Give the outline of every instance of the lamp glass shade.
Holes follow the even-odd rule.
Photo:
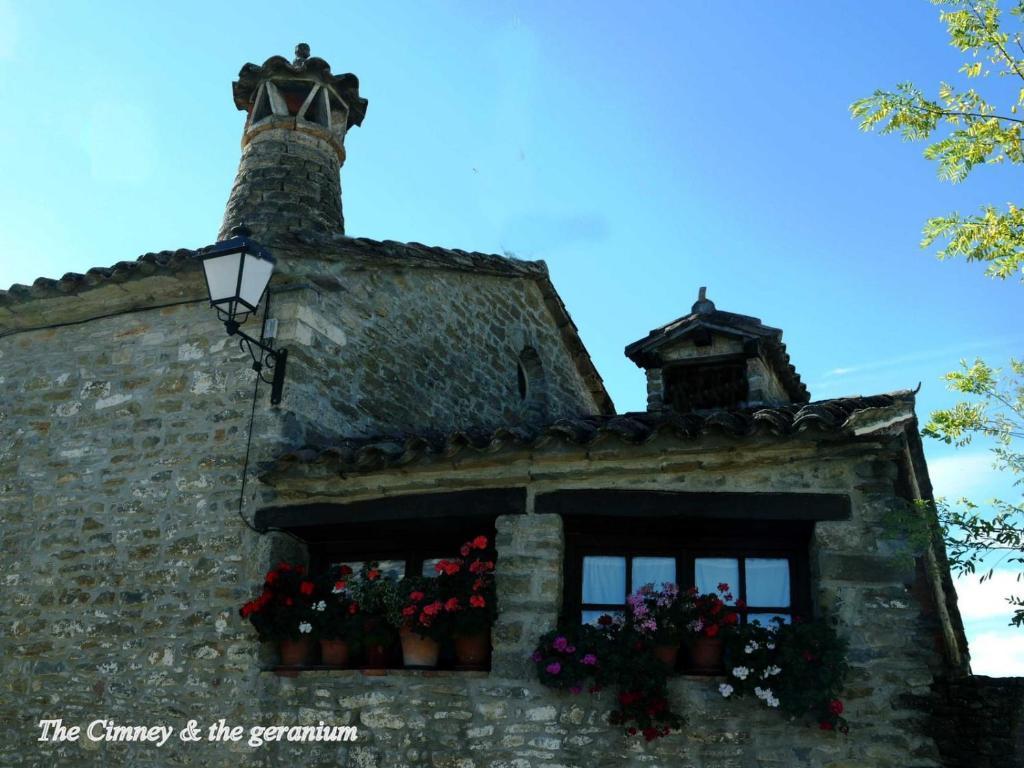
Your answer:
[[[225,303],[232,303],[236,296],[239,283],[239,271],[242,261],[243,254],[240,250],[210,256],[203,259],[203,266],[206,278],[211,304],[217,305]]]
[[[274,267],[274,262],[245,252],[243,269],[239,286],[238,297],[241,302],[253,310],[257,307],[270,280]]]

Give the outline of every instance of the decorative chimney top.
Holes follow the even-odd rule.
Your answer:
[[[297,44],[293,62],[280,55],[268,58],[262,65],[244,64],[233,86],[234,106],[248,114],[242,138],[243,155],[218,239],[224,239],[233,226],[248,225],[258,240],[268,241],[285,232],[298,231],[345,234],[339,171],[345,160],[345,138],[349,129],[362,123],[369,102],[359,95],[359,79],[351,73],[335,75],[326,60],[311,56],[308,43]]]
[[[689,314],[654,330],[646,337],[626,347],[625,353],[635,364],[646,370],[648,378],[648,410],[656,411],[670,408],[682,412],[723,408],[739,408],[807,402],[810,394],[790,361],[780,330],[763,324],[758,318],[721,311],[707,297],[705,287],[701,287]]]
[[[699,290],[698,299],[692,306],[691,313],[700,315],[707,314],[714,312],[716,308],[713,302],[706,298],[706,287],[701,286]]]
[[[304,42],[295,46],[295,59],[291,62],[281,56],[270,57],[261,65],[249,63],[243,66],[233,87],[234,102],[237,108],[250,113],[248,127],[271,115],[300,117],[309,122],[318,123],[343,135],[352,126],[361,125],[369,102],[359,95],[359,82],[357,77],[350,73],[334,75],[328,62],[318,57],[310,57],[310,46]]]

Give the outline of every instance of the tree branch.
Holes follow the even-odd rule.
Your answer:
[[[1019,68],[1016,60],[1010,56],[1001,42],[1000,43],[997,38],[989,36],[989,44],[998,49],[1006,62],[1017,76],[1024,80],[1024,74]],[[972,13],[984,29],[988,32],[988,26],[975,6],[973,2],[969,6]]]

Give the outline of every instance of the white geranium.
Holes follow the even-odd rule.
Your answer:
[[[776,646],[773,642],[769,642],[767,643],[766,644],[766,648],[769,650],[774,650]]]
[[[759,648],[759,644],[755,641],[751,641],[745,646],[744,650],[746,654],[751,654]]]
[[[338,583],[335,583],[334,587],[332,589],[332,594],[338,594],[344,591],[344,587],[339,588]]]
[[[300,633],[307,634],[312,631],[312,627],[311,623],[307,622],[301,622],[298,626]]]
[[[313,609],[319,612],[323,612],[326,608],[326,602],[322,600],[313,605]]]
[[[771,665],[766,668],[762,674],[762,679],[777,675],[781,673],[781,668],[775,665]]]
[[[740,666],[733,668],[732,673],[733,676],[740,680],[745,680],[748,676],[750,671],[747,667],[743,666]]]
[[[778,708],[780,704],[780,700],[774,696],[770,696],[765,699],[765,703],[772,708]]]
[[[772,695],[771,689],[767,689],[759,687],[755,687],[754,692],[757,698],[764,700]]]
[[[732,685],[725,683],[719,684],[719,691],[723,697],[729,697],[733,693],[734,689]]]

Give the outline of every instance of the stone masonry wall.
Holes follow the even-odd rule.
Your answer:
[[[855,452],[823,462],[812,454],[731,450],[703,456],[701,470],[647,474],[636,482],[664,481],[665,487],[705,490],[847,491],[853,495],[853,520],[819,524],[815,536],[816,600],[837,610],[850,641],[854,673],[846,699],[853,730],[848,738],[794,725],[749,703],[722,701],[709,679],[674,680],[671,690],[691,721],[685,731],[650,745],[628,740],[605,723],[610,694],[576,697],[544,690],[529,673],[526,657],[538,635],[553,625],[561,604],[562,537],[559,518],[533,514],[499,519],[499,598],[503,611],[494,632],[494,667],[490,673],[396,674],[377,679],[350,672],[304,674],[293,680],[260,671],[258,642],[235,612],[285,543],[251,533],[235,517],[252,374],[204,305],[128,315],[61,329],[23,333],[0,340],[0,371],[9,395],[0,409],[0,472],[3,599],[0,603],[2,655],[0,764],[7,766],[220,764],[269,765],[439,766],[539,768],[543,766],[697,765],[936,766],[938,756],[920,713],[905,697],[927,695],[937,661],[933,622],[908,586],[915,574],[899,566],[898,547],[884,539],[880,519],[892,496],[893,469],[889,463],[866,461]],[[334,746],[182,744],[140,745],[38,743],[37,721],[51,716],[79,725],[103,716],[122,724],[226,721],[247,726],[349,720],[361,728],[357,744]],[[289,418],[267,409],[264,387],[256,421],[255,461],[272,456]],[[378,282],[351,290],[367,306],[382,293]],[[253,483],[245,513],[271,498],[268,490]],[[299,365],[287,391],[295,398],[307,383]],[[368,372],[372,344],[352,370]],[[381,321],[362,315],[370,329]]]
[[[338,153],[328,140],[314,135],[315,126],[309,126],[307,132],[284,127],[252,131],[243,149],[239,167],[227,204],[224,218],[218,239],[226,239],[234,226],[247,225],[257,240],[270,234],[301,230],[315,232],[344,233]],[[272,118],[294,124],[295,119]]]
[[[950,768],[1009,768],[1013,766],[1024,766],[1024,678],[994,678],[983,676],[972,676],[963,678],[939,680],[934,687],[934,695],[930,705],[934,710],[933,729],[935,738],[946,765]]]
[[[331,264],[321,272],[334,280],[275,295],[271,315],[282,321],[279,343],[289,349],[289,365],[303,372],[289,375],[284,406],[300,415],[308,425],[312,443],[316,434],[353,436],[523,425],[596,411],[595,404],[570,358],[534,281],[454,271],[414,269],[349,270],[344,264]],[[544,381],[531,383],[546,389],[545,410],[519,395],[517,379],[518,358],[525,347],[536,349]]]

